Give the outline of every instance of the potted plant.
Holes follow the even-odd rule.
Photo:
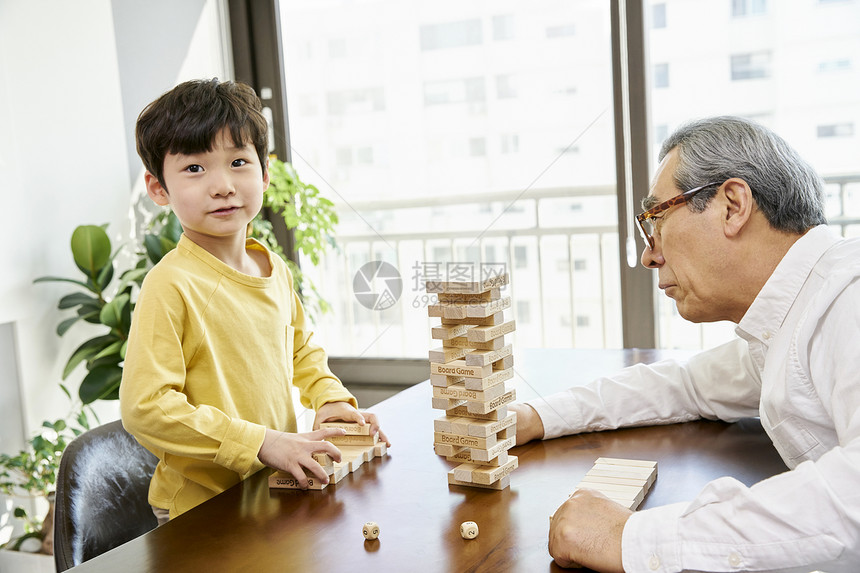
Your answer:
[[[13,516],[23,521],[24,533],[4,544],[2,548],[13,552],[34,553],[49,556],[53,554],[53,512],[57,473],[62,453],[69,442],[89,427],[88,416],[82,407],[75,407],[68,417],[44,422],[39,432],[16,454],[0,454],[0,491],[12,498],[40,502],[48,508],[44,518],[38,518],[30,513],[25,506],[30,504],[17,504],[13,511]],[[33,559],[23,556],[14,557],[6,551],[4,561],[22,562]],[[27,566],[43,567],[46,562],[52,570],[53,562],[49,557]],[[71,398],[67,389],[61,385],[64,392]]]

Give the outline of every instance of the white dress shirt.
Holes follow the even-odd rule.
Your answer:
[[[668,361],[630,367],[615,375],[529,403],[541,415],[546,439],[566,434],[638,425],[673,423],[702,418],[732,421],[756,415],[790,470],[748,487],[728,476],[709,482],[694,500],[635,512],[626,524],[621,542],[625,572],[735,571],[860,572],[860,240],[840,240],[824,225],[811,229],[791,247],[736,328],[738,339],[695,356],[687,362]]]

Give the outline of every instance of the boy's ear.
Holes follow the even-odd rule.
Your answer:
[[[146,171],[144,176],[147,193],[152,200],[159,206],[167,206],[169,202],[167,190],[165,189],[154,175],[147,171]]]
[[[270,181],[270,170],[271,164],[269,159],[267,158],[265,167],[263,175],[264,191],[269,187]]]

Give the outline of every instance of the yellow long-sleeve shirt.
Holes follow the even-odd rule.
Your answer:
[[[149,502],[156,507],[167,508],[173,518],[235,484],[263,467],[257,456],[267,428],[293,432],[297,431],[291,387],[299,387],[302,404],[315,410],[327,402],[348,401],[356,406],[355,400],[328,368],[325,352],[312,343],[305,317],[286,265],[259,243],[249,238],[246,248],[265,251],[272,265],[271,277],[254,277],[237,272],[183,235],[176,249],[170,252],[147,274],[134,311],[120,392],[121,415],[125,428],[160,459],[150,485]]]

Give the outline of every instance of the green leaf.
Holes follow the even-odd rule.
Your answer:
[[[111,245],[109,237],[102,227],[91,225],[83,225],[76,228],[72,235],[71,244],[72,253],[76,264],[87,273],[89,277],[95,278],[100,270],[107,264],[111,257]]]
[[[124,307],[130,302],[130,297],[126,292],[117,296],[103,307],[99,316],[101,323],[112,328],[118,328],[122,323]]]
[[[151,234],[147,234],[144,238],[144,245],[147,255],[153,264],[157,264],[162,258],[162,252],[160,239],[157,235]]]
[[[179,240],[183,230],[179,221],[173,211],[170,211],[167,217],[167,221],[162,229],[161,236],[171,241],[175,245]]]
[[[82,318],[81,316],[75,316],[64,320],[59,324],[56,331],[58,336],[63,336],[67,332],[70,327]]]
[[[61,378],[65,380],[67,377],[81,361],[86,360],[94,356],[106,347],[116,341],[116,337],[111,335],[103,335],[86,341],[79,346],[73,353],[66,365]]]
[[[34,279],[33,283],[46,282],[68,282],[80,286],[98,294],[91,284],[78,280],[65,278],[61,277],[56,277],[48,276],[46,277],[41,277]]]
[[[125,341],[119,340],[105,348],[100,352],[91,358],[95,361],[108,356],[114,354],[121,357],[120,351],[123,346]]]
[[[98,305],[99,302],[97,298],[88,295],[83,293],[72,293],[61,298],[58,304],[58,309],[68,309],[83,304],[94,304]]]
[[[134,268],[136,269],[131,269],[122,273],[120,282],[117,288],[117,293],[122,293],[129,284],[133,283],[137,283],[139,284],[149,271],[144,268]]]
[[[92,369],[83,380],[79,389],[79,396],[84,404],[89,404],[100,399],[118,399],[118,390],[121,380],[123,371],[121,367],[114,365],[104,365]]]

